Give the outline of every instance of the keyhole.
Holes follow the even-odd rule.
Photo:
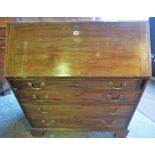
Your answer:
[[[78,31],[79,30],[79,26],[77,25],[75,25],[74,28],[75,31]]]

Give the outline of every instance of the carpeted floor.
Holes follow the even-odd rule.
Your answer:
[[[21,137],[28,138],[32,138],[32,136],[29,130],[29,125],[20,107],[13,94],[14,93],[12,93],[8,95],[3,97],[0,97],[0,137],[15,138],[23,138]],[[146,103],[149,107],[152,103],[154,105],[155,96],[152,90],[155,89],[154,81],[150,81],[146,89],[138,107],[138,109],[135,113],[129,127],[130,133],[129,131],[128,137],[155,137],[155,124],[149,117],[148,115],[147,118],[144,114],[145,109],[148,110],[148,108],[146,108]],[[113,134],[109,132],[99,132],[91,131],[93,132],[82,131],[78,131],[72,130],[74,131],[51,131],[46,133],[44,137],[65,138],[81,138],[85,137],[89,138],[112,138]],[[145,112],[149,114],[149,111]],[[143,113],[140,112],[143,111]]]
[[[150,80],[145,90],[145,92],[141,99],[141,101],[138,107],[139,111],[143,113],[144,115],[148,117],[154,122],[155,122],[155,82],[154,80]]]

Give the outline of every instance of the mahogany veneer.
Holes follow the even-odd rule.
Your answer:
[[[18,22],[9,24],[7,28],[7,42],[5,58],[5,68],[4,72],[6,77],[10,83],[15,94],[30,123],[33,135],[54,129],[68,129],[91,130],[96,130],[111,131],[115,133],[117,137],[125,137],[128,132],[127,128],[146,85],[151,74],[150,57],[150,50],[148,24],[146,21],[114,22],[105,22],[97,18],[39,18],[40,20],[36,20],[25,18]]]

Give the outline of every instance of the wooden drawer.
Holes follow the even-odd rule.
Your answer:
[[[60,118],[42,117],[33,117],[31,118],[30,118],[32,126],[32,127],[37,128],[60,128],[83,129],[92,129],[99,130],[112,129],[116,129],[125,128],[127,126],[128,120],[127,118],[105,118],[91,119],[87,119],[69,118]]]
[[[47,91],[43,90],[45,91],[17,91],[15,92],[17,97],[19,100],[20,101],[24,103],[34,103],[41,104],[45,103],[56,104],[114,104],[112,103],[119,104],[134,104],[137,100],[140,92],[119,92],[105,91],[99,92],[75,91],[57,91],[59,92],[53,91]]]
[[[138,89],[137,87],[140,81],[140,79],[111,79],[95,78],[94,80],[90,78],[82,78],[82,80],[78,78],[74,78],[68,79],[70,78],[56,79],[49,78],[43,79],[45,78],[40,79],[39,78],[35,79],[32,79],[16,80],[10,80],[10,82],[14,89],[15,88],[19,89],[36,90],[44,90],[48,89],[57,90],[64,90],[68,89],[72,90],[75,89],[96,90],[118,90],[120,91],[129,90],[127,91],[131,90],[133,91]]]
[[[94,117],[94,118],[106,116],[107,117],[128,117],[130,116],[134,108],[134,106],[133,105],[115,106],[116,105],[110,106],[90,106],[70,105],[32,105],[27,104],[23,105],[24,109],[28,116],[33,117],[42,117],[46,116],[55,117]]]

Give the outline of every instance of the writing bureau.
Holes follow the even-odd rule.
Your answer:
[[[148,24],[146,21],[112,22],[105,22],[101,20],[94,20],[94,18],[50,18],[50,21],[39,21],[35,22],[26,20],[26,21],[12,23],[7,25],[7,38],[5,58],[5,64],[4,73],[9,82],[16,97],[31,125],[32,135],[41,134],[48,130],[70,129],[111,131],[115,133],[116,137],[125,137],[128,132],[128,126],[150,76],[151,75],[149,37]]]

